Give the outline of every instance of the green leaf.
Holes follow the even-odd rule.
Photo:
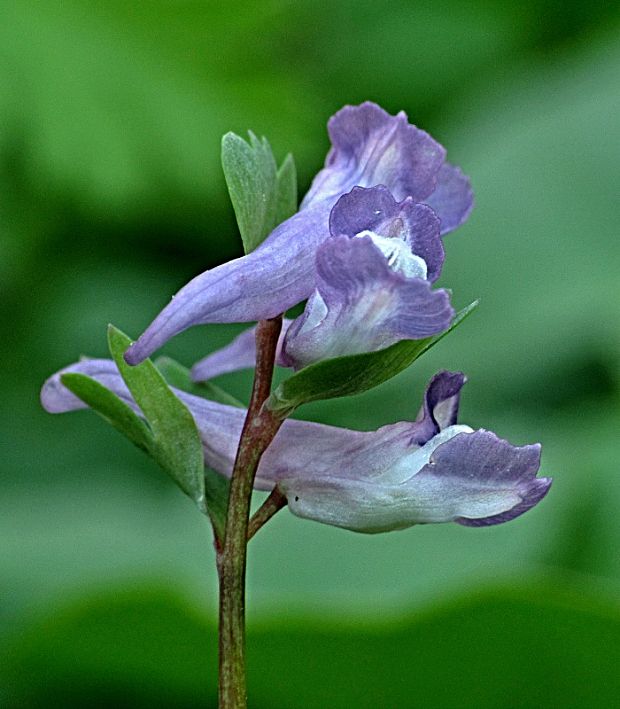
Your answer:
[[[230,196],[234,209],[245,252],[249,253],[257,247],[271,231],[275,223],[277,196],[277,166],[269,144],[265,138],[259,139],[250,131],[250,143],[230,131],[222,138],[222,165]]]
[[[267,237],[276,226],[294,213],[297,207],[297,189],[295,165],[292,157],[289,153],[278,170],[270,144],[265,137],[259,139],[249,130],[249,142],[231,132],[223,135],[221,157],[224,174],[235,213],[245,252],[250,253]]]
[[[131,343],[129,338],[113,326],[109,326],[108,337],[110,351],[124,380],[134,399],[144,414],[153,434],[153,443],[149,450],[150,454],[175,481],[184,492],[193,499],[201,510],[205,511],[205,496],[204,469],[202,445],[195,422],[190,412],[171,390],[163,377],[150,360],[131,368],[124,360],[123,355]]]
[[[220,387],[210,382],[194,382],[191,378],[189,369],[185,367],[172,358],[165,356],[161,356],[155,360],[154,364],[164,377],[170,386],[177,388],[191,394],[216,402],[241,408],[246,408],[244,404]]]
[[[270,397],[266,405],[276,414],[283,417],[288,415],[299,406],[309,402],[357,394],[377,386],[393,377],[405,369],[454,329],[477,307],[479,301],[475,301],[457,314],[450,328],[439,335],[419,340],[405,340],[379,351],[335,358],[313,364],[301,370],[280,384]]]
[[[148,427],[134,412],[134,411],[115,394],[97,381],[81,373],[66,373],[60,376],[63,385],[122,433],[138,447],[148,453],[153,445],[153,437]]]
[[[293,156],[289,152],[277,172],[277,188],[275,222],[274,227],[294,214],[297,210],[297,179],[296,168]]]

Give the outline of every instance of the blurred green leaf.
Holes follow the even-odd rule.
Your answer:
[[[136,590],[117,589],[115,593],[88,598],[54,617],[45,619],[35,631],[47,634],[45,643],[28,632],[7,654],[6,647],[0,649],[0,682],[12,706],[45,707],[148,707],[216,707],[217,632],[195,609],[173,592],[141,586]],[[53,649],[54,655],[43,675],[27,680],[28,666],[35,672],[40,672],[41,651]]]
[[[477,76],[489,89],[488,68],[512,66],[544,35],[544,60],[549,60],[549,41],[567,21],[582,37],[597,26],[611,33],[618,17],[606,17],[614,3],[564,3],[559,14],[550,2],[502,3],[417,2],[413,14],[407,2],[392,2],[389,13],[373,0],[341,0],[323,5],[308,1],[291,4],[236,1],[224,9],[217,3],[175,3],[159,0],[129,6],[119,0],[29,4],[12,0],[3,3],[0,39],[5,58],[0,69],[0,141],[12,183],[30,205],[9,215],[11,252],[3,271],[29,257],[32,244],[54,236],[57,217],[87,213],[96,224],[110,219],[124,232],[120,239],[137,241],[147,219],[154,232],[167,227],[178,241],[217,262],[218,251],[231,256],[223,182],[219,174],[217,142],[224,131],[253,126],[296,154],[304,185],[321,163],[326,146],[324,120],[345,101],[353,103],[371,96],[393,111],[405,107],[416,124],[429,128],[441,120],[458,127],[477,102],[460,98]],[[18,238],[33,219],[43,218],[43,228]],[[95,246],[97,237],[90,221],[81,237]],[[210,229],[208,250],[203,252],[205,230]],[[300,53],[298,47],[311,47],[312,51]],[[492,84],[506,84],[504,75]]]
[[[220,387],[210,382],[194,382],[191,378],[189,369],[188,369],[172,358],[166,356],[162,356],[153,361],[156,367],[164,377],[169,385],[176,388],[197,396],[220,403],[241,408],[246,408],[244,404]]]
[[[401,372],[463,322],[479,303],[475,301],[458,313],[450,327],[439,335],[419,340],[405,340],[379,351],[335,358],[319,362],[306,367],[282,382],[270,396],[267,405],[272,411],[281,416],[286,416],[303,404],[315,401],[353,395],[369,390],[390,379]]]
[[[534,707],[613,707],[620,693],[620,612],[617,605],[579,588],[569,589],[564,577],[513,589],[493,588],[458,598],[414,617],[404,615],[384,625],[368,621],[358,625],[312,621],[299,616],[248,628],[248,681],[251,706],[260,709],[361,709],[425,707],[432,709],[530,709]],[[105,698],[130,700],[133,707],[215,706],[217,675],[217,635],[215,627],[185,601],[170,592],[141,587],[95,597],[31,625],[3,652],[2,672],[13,706],[74,706]]]
[[[235,251],[225,244],[227,225],[224,182],[219,175],[218,140],[224,131],[255,124],[301,155],[311,155],[311,115],[322,103],[290,76],[290,68],[282,61],[279,40],[285,28],[273,18],[273,8],[241,0],[224,10],[213,3],[172,6],[164,0],[155,0],[130,9],[118,0],[103,3],[86,2],[40,3],[29,7],[13,0],[3,3],[0,36],[5,58],[0,69],[0,147],[11,181],[32,204],[28,214],[36,210],[55,220],[69,207],[72,213],[105,216],[126,228],[128,220],[148,220],[154,229],[174,226],[179,240],[196,248],[206,229],[211,229],[208,253],[212,253],[214,243],[229,254]],[[57,224],[47,222],[42,236],[50,237]],[[94,229],[82,237],[95,243]]]
[[[297,179],[296,168],[293,156],[289,153],[285,158],[277,172],[277,189],[275,226],[292,216],[297,210]]]
[[[132,340],[112,326],[108,327],[108,339],[110,352],[130,392],[144,414],[153,434],[153,443],[149,452],[154,458],[169,474],[187,495],[192,498],[200,510],[205,511],[204,467],[202,445],[194,419],[189,411],[170,389],[164,378],[152,363],[148,360],[134,367],[127,365],[123,357]]]
[[[135,414],[133,410],[111,391],[95,380],[85,375],[78,373],[66,373],[61,376],[62,383],[74,394],[133,442],[138,447],[147,453],[151,450],[154,443],[152,433],[142,420]]]
[[[446,239],[447,256],[441,280],[463,297],[475,293],[484,302],[484,312],[471,323],[470,338],[452,338],[445,353],[475,381],[478,406],[486,399],[497,410],[505,409],[507,403],[537,411],[544,406],[549,413],[557,411],[556,396],[560,385],[573,392],[572,406],[581,406],[586,391],[598,396],[596,370],[607,370],[608,394],[618,390],[620,353],[620,298],[614,297],[620,266],[620,250],[616,232],[620,214],[617,186],[620,182],[620,142],[616,128],[620,107],[620,82],[616,79],[620,62],[620,35],[615,27],[596,45],[581,44],[539,66],[529,61],[507,73],[506,67],[472,85],[468,92],[471,110],[453,133],[459,152],[458,162],[472,177],[477,205],[464,229]]]

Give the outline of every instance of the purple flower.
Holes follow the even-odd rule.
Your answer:
[[[268,490],[277,485],[286,496],[291,511],[298,516],[360,532],[381,532],[405,528],[417,524],[453,521],[468,526],[483,526],[501,523],[519,516],[538,503],[548,491],[552,479],[536,477],[540,462],[539,444],[515,447],[485,429],[476,431],[456,423],[460,393],[466,378],[461,373],[440,372],[430,382],[426,390],[422,408],[415,422],[401,422],[383,427],[373,432],[361,432],[297,420],[287,420],[260,461],[255,488]],[[202,439],[206,463],[222,474],[230,476],[246,411],[175,391],[195,418]],[[85,360],[62,371],[83,372],[112,390],[139,413],[113,362],[106,360]],[[48,411],[55,413],[86,407],[64,387],[58,373],[45,382],[41,401]]]
[[[440,274],[444,256],[440,235],[440,223],[433,210],[408,198],[399,204],[385,187],[366,189],[358,187],[338,201],[330,216],[331,237],[318,248],[316,258],[316,289],[310,297],[303,314],[288,327],[280,358],[282,364],[298,369],[322,359],[378,350],[404,339],[420,339],[436,335],[448,328],[454,315],[446,290],[431,290],[431,284]]]
[[[431,284],[440,274],[444,258],[444,251],[440,236],[440,222],[433,210],[408,198],[398,203],[385,187],[365,188],[356,187],[337,202],[330,215],[331,236],[316,251],[316,288],[310,297],[303,314],[291,323],[287,322],[278,349],[278,364],[298,369],[321,359],[382,349],[402,339],[420,339],[440,333],[448,327],[454,315],[446,290],[431,290]],[[198,362],[192,371],[198,381],[235,369],[253,366],[255,353],[253,330],[249,330],[223,349]]]
[[[430,205],[440,220],[442,234],[452,230],[467,218],[473,202],[469,181],[458,169],[445,162],[445,150],[426,133],[409,124],[404,112],[392,117],[373,102],[354,107],[348,105],[331,118],[328,125],[332,146],[323,169],[317,175],[297,214],[284,222],[253,252],[202,274],[190,281],[164,309],[127,353],[126,358],[130,364],[138,364],[175,335],[191,326],[206,323],[247,322],[276,316],[309,296],[314,289],[314,270],[316,249],[329,237],[329,215],[338,198],[356,186],[369,187],[384,184],[398,201],[407,198]]]

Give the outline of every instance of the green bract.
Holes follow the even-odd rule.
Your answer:
[[[403,340],[387,348],[377,351],[335,358],[318,362],[302,369],[279,385],[271,395],[267,402],[268,408],[280,417],[284,418],[301,405],[309,402],[357,394],[377,386],[393,377],[405,369],[424,353],[460,324],[479,304],[475,301],[458,313],[450,327],[439,335],[419,340]]]
[[[147,452],[172,478],[204,513],[206,509],[203,454],[201,440],[193,417],[183,403],[177,398],[153,363],[148,360],[136,367],[131,367],[124,362],[123,355],[130,343],[130,339],[111,325],[108,330],[108,340],[110,352],[128,389],[145,416],[146,425],[128,406],[109,390],[88,377],[80,374],[62,374],[62,383],[139,447]]]
[[[292,215],[297,209],[297,191],[295,166],[291,154],[287,155],[279,169],[268,141],[264,136],[259,140],[253,133],[249,131],[249,143],[236,134],[229,132],[222,138],[222,165],[231,200],[233,205],[245,252],[250,253],[266,238],[277,225]]]
[[[69,372],[61,375],[61,380],[64,386],[90,407],[94,410],[138,447],[148,453],[153,445],[153,436],[148,426],[134,412],[130,407],[121,400],[118,396],[94,379],[84,374]]]

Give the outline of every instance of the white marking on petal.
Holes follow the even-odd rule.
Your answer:
[[[434,407],[433,412],[434,417],[441,429],[445,428],[447,422],[452,414],[454,402],[458,395],[457,395],[441,401]]]
[[[438,446],[444,443],[462,433],[472,433],[473,429],[465,425],[452,425],[441,431],[428,441],[424,446],[418,447],[413,447],[390,469],[381,475],[378,479],[383,483],[387,483],[396,484],[403,483],[415,476],[425,465],[429,464],[431,456]]]
[[[310,331],[319,326],[328,314],[328,309],[326,304],[319,292],[315,290],[309,299],[306,307],[308,314],[302,326],[296,335],[300,335],[306,332]]]
[[[399,238],[393,237],[385,237],[368,230],[365,230],[355,235],[356,238],[369,237],[377,248],[386,256],[388,264],[393,271],[400,273],[408,278],[427,278],[427,264],[422,258],[412,253],[408,244]]]

